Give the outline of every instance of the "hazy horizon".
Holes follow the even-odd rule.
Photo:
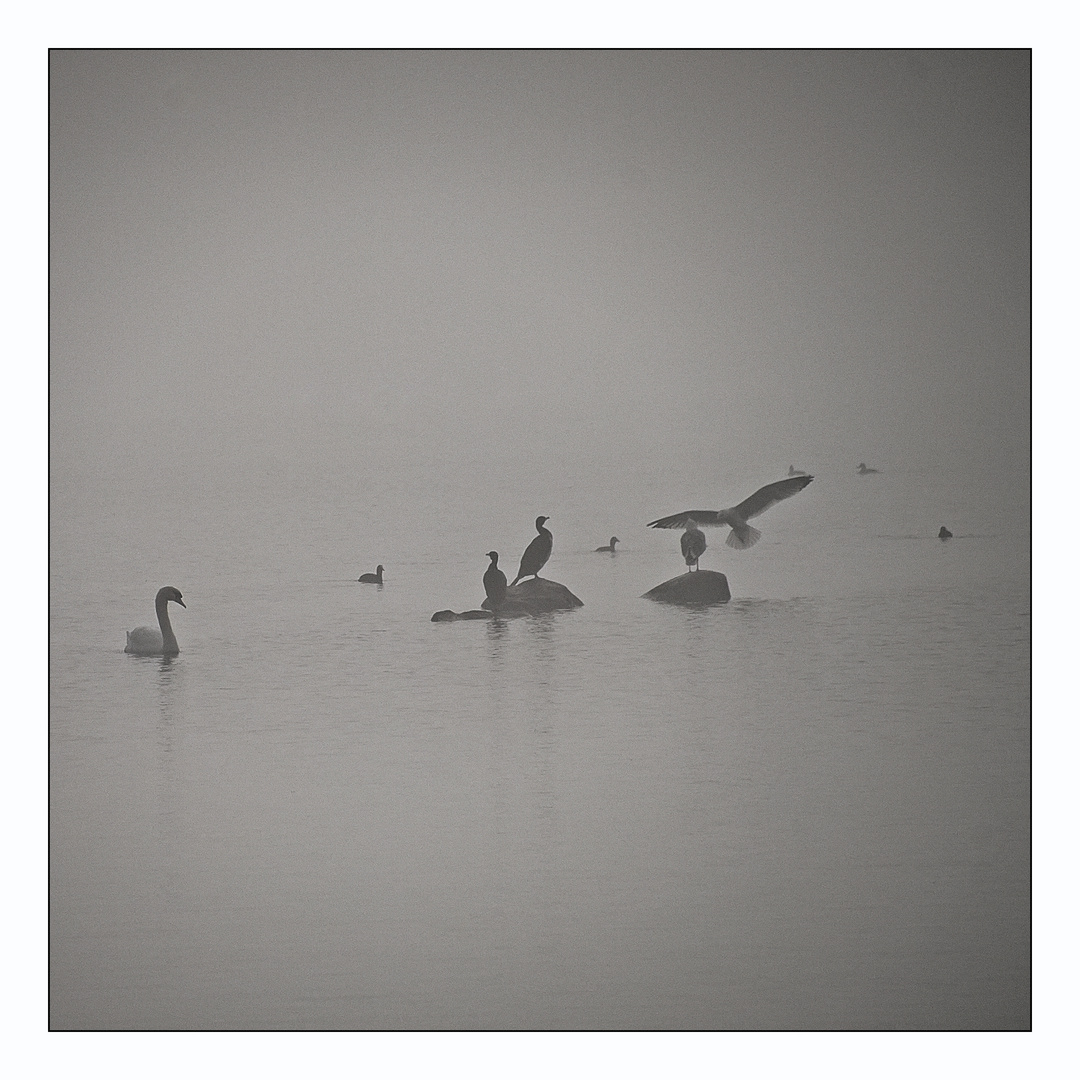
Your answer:
[[[1031,51],[50,51],[49,721],[50,1023],[59,1028],[640,1028],[1024,1029],[1031,1020]],[[735,552],[711,531],[705,568],[730,574],[731,602],[704,608],[656,604],[642,594],[686,570],[677,535],[644,523],[689,507],[720,508],[785,475],[792,464],[816,482],[765,515],[760,544]],[[443,623],[431,613],[478,606],[490,549],[512,574],[541,513],[556,541],[545,571],[585,602],[572,613]],[[126,656],[126,630],[151,618],[161,585],[181,588],[176,657]],[[356,581],[383,563],[384,585]]]
[[[1030,467],[1030,54],[1017,52],[231,52],[56,51],[51,53],[51,449],[54,480],[97,474],[113,483],[154,476],[163,461],[184,463],[176,482],[217,469],[235,455],[351,456],[341,467],[445,467],[482,460],[513,474],[555,469],[566,454],[626,468],[685,469],[724,494],[791,465],[942,467],[984,482],[998,470]]]

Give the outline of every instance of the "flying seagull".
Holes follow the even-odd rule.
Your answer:
[[[813,479],[812,475],[791,477],[766,485],[736,506],[719,511],[701,510],[690,510],[649,522],[647,527],[671,529],[686,528],[689,521],[693,521],[700,526],[729,526],[732,530],[726,539],[727,545],[740,550],[750,547],[760,538],[761,532],[747,524],[748,520],[759,515],[776,503],[792,496],[805,488]]]

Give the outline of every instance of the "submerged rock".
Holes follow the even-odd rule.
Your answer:
[[[530,578],[506,589],[506,598],[499,610],[499,616],[542,613],[551,611],[571,609],[584,606],[582,601],[573,594],[566,586],[551,580],[539,578]],[[490,601],[485,599],[481,606],[490,612]]]
[[[456,613],[450,609],[446,609],[435,613],[432,617],[431,622],[485,619],[490,619],[494,617],[491,611],[471,609],[460,613]]]
[[[509,617],[582,607],[584,603],[560,583],[536,577],[507,588],[505,600],[499,608],[498,617]],[[432,617],[431,622],[489,619],[496,617],[490,606],[490,600],[484,599],[481,609],[474,609],[457,613],[449,609],[436,612]]]
[[[721,603],[729,601],[731,596],[726,576],[722,573],[706,570],[685,573],[662,583],[645,593],[642,597],[664,602],[687,605]]]

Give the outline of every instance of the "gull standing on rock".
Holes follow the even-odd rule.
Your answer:
[[[697,567],[700,556],[704,553],[707,546],[704,534],[698,529],[697,524],[693,519],[688,519],[685,525],[686,530],[680,540],[682,553],[688,567],[688,572]]]

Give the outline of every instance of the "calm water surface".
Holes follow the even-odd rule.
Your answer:
[[[54,1028],[1016,1028],[1030,1024],[1030,621],[1028,521],[922,475],[865,478],[823,469],[807,492],[762,517],[763,540],[750,552],[732,552],[714,530],[702,566],[728,573],[733,602],[701,611],[656,605],[639,594],[680,570],[677,534],[645,531],[643,522],[684,505],[658,475],[624,499],[599,475],[530,492],[503,485],[479,508],[465,497],[470,478],[399,476],[358,485],[345,469],[317,476],[273,462],[223,471],[188,491],[55,476],[52,509],[51,728],[51,1022]],[[501,622],[429,623],[435,609],[476,607],[491,546],[511,577],[538,513],[550,514],[556,549],[545,572],[586,601],[576,612]],[[188,609],[171,608],[182,655],[170,660],[124,656],[124,629],[153,621],[153,595],[163,583],[180,587]],[[354,582],[379,561],[387,566],[383,588]],[[615,556],[593,553],[613,532],[624,540]],[[942,522],[958,533],[947,545],[934,539]]]

